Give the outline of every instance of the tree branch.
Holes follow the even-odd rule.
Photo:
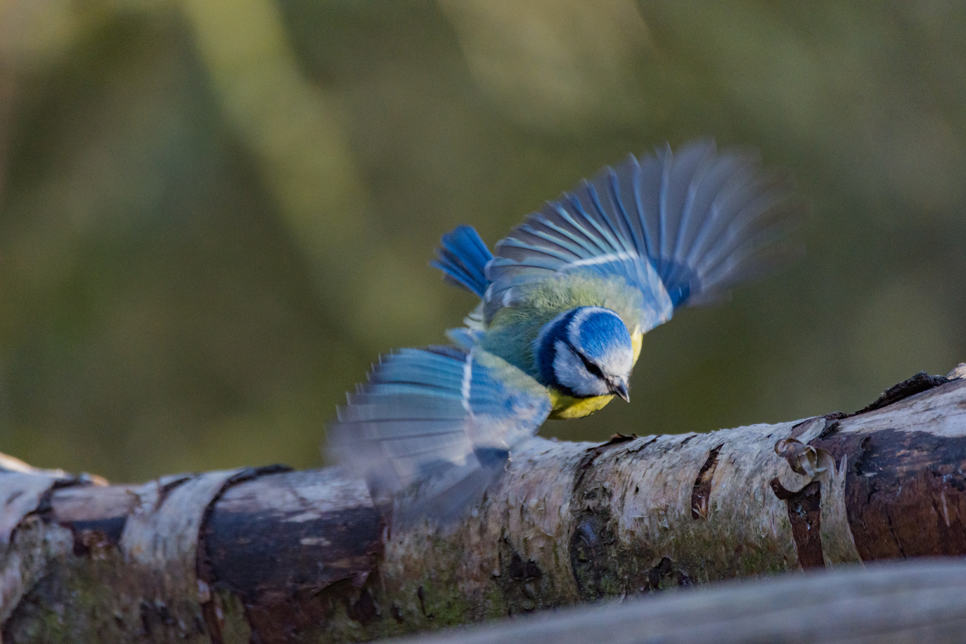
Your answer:
[[[834,414],[804,421],[679,436],[617,437],[602,445],[534,440],[515,456],[507,472],[465,519],[449,527],[422,525],[394,530],[372,506],[364,484],[335,469],[293,472],[280,467],[168,477],[139,486],[115,486],[0,462],[0,613],[4,642],[272,642],[370,639],[684,585],[855,562],[916,556],[966,555],[966,380],[915,377],[857,415]]]
[[[660,642],[664,644],[745,644],[749,642],[807,642],[863,644],[960,644],[966,625],[966,562],[925,561],[873,565],[866,569],[849,567],[828,572],[770,578],[756,583],[722,583],[703,589],[554,612],[439,636],[408,639],[397,644],[493,644],[505,642],[525,642],[529,644],[582,644],[588,642]]]

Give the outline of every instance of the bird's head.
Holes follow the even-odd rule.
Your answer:
[[[587,306],[575,308],[559,315],[544,326],[535,342],[534,353],[538,370],[545,383],[569,395],[581,398],[614,394],[629,402],[628,381],[634,360],[633,348],[630,333],[621,318],[611,310],[598,307]]]

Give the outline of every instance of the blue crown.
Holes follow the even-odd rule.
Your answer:
[[[629,354],[632,350],[632,342],[626,326],[619,316],[611,310],[597,307],[585,306],[569,310],[547,323],[535,341],[534,356],[537,369],[544,383],[571,395],[578,394],[559,381],[554,367],[558,342],[562,342],[591,363],[598,365],[606,363],[616,354]]]
[[[624,322],[613,312],[607,309],[590,308],[582,318],[575,319],[576,327],[571,330],[571,345],[593,362],[601,362],[616,349],[622,351],[632,351],[631,337]]]

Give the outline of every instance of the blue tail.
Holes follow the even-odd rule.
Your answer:
[[[432,261],[430,265],[442,271],[446,281],[464,288],[482,298],[490,283],[485,274],[485,267],[493,256],[475,230],[471,226],[461,225],[441,237],[442,247],[437,249],[437,259]]]

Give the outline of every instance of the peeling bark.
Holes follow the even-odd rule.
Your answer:
[[[918,376],[894,388],[863,412],[683,436],[617,437],[602,445],[534,440],[514,457],[508,471],[466,518],[451,526],[419,525],[396,531],[374,510],[364,484],[335,469],[291,473],[280,467],[167,477],[139,486],[114,486],[0,460],[0,618],[4,642],[300,642],[372,639],[595,600],[742,577],[884,559],[966,553],[966,380]]]

